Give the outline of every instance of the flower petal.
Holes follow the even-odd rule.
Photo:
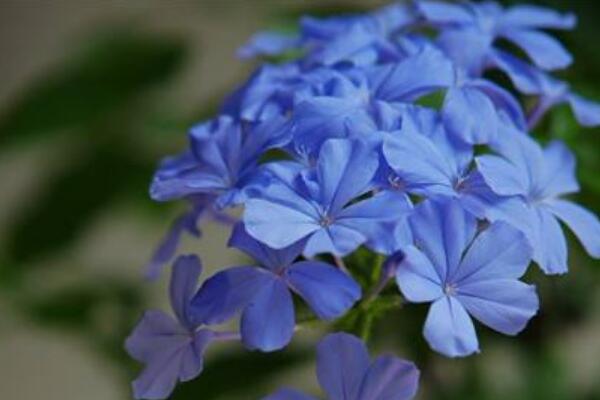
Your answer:
[[[413,398],[417,393],[420,372],[413,363],[390,355],[384,355],[376,358],[370,366],[365,376],[362,381],[361,388],[357,400],[408,400]]]
[[[316,400],[312,397],[304,394],[293,389],[283,388],[272,394],[264,398],[263,400]]]
[[[317,346],[317,375],[320,385],[327,394],[330,400],[345,400],[356,399],[360,389],[361,382],[365,374],[369,367],[369,355],[366,347],[362,341],[352,335],[344,333],[334,333],[326,336]]]
[[[185,337],[187,332],[173,317],[161,311],[155,310],[151,310],[145,312],[142,318],[138,323],[133,331],[127,339],[125,343],[125,347],[128,353],[135,359],[142,362],[147,362],[152,359],[165,348],[177,347]]]
[[[426,48],[402,61],[372,68],[366,71],[372,89],[372,95],[375,99],[390,102],[408,102],[425,95],[447,87],[454,81],[454,71],[451,61],[440,51],[431,47]],[[414,71],[420,71],[416,75]]]
[[[303,254],[308,257],[312,257],[317,254],[324,253],[331,253],[337,256],[344,256],[352,252],[362,244],[366,242],[367,238],[364,234],[352,228],[334,222],[332,225],[322,228],[309,238]]]
[[[589,100],[575,94],[568,94],[567,100],[572,109],[579,124],[588,127],[600,126],[600,104]]]
[[[259,291],[268,285],[276,278],[274,274],[264,269],[251,266],[239,266],[220,271],[204,282],[192,301],[191,312],[193,320],[206,324],[222,323],[232,317],[254,299]]]
[[[544,197],[550,197],[577,192],[579,188],[575,172],[576,164],[575,156],[563,142],[556,140],[552,140],[544,150],[544,169],[543,180],[540,184],[543,189]]]
[[[335,213],[357,196],[365,192],[374,176],[378,166],[378,158],[374,149],[358,140],[331,139],[324,143],[320,151],[316,169],[321,193],[320,203],[331,213]]]
[[[287,203],[282,203],[256,198],[252,198],[247,201],[245,205],[244,218],[243,218],[247,232],[256,239],[275,249],[279,249],[284,248],[308,236],[321,228],[316,218],[307,213],[312,211],[304,209],[307,205],[303,202],[294,202],[293,198]]]
[[[194,255],[184,255],[178,257],[173,266],[171,280],[169,290],[170,299],[172,308],[181,324],[192,330],[195,325],[190,319],[191,315],[190,306],[191,300],[197,287],[199,278],[202,270],[202,266],[199,258]]]
[[[449,357],[461,357],[470,355],[479,351],[479,347],[476,333],[471,319],[463,307],[458,300],[452,297],[445,296],[439,299],[431,305],[425,322],[424,333],[425,337],[431,348]]]
[[[428,302],[433,301],[443,296],[443,283],[435,268],[427,257],[414,246],[409,246],[403,250],[404,256],[396,271],[396,281],[402,293],[409,302]]]
[[[572,57],[568,51],[557,40],[545,33],[531,30],[517,29],[509,29],[501,32],[502,36],[511,41],[523,49],[536,65],[543,69],[548,70],[561,69],[569,66],[572,62]]]
[[[242,341],[248,349],[256,349],[267,352],[281,349],[289,343],[293,335],[295,320],[291,294],[283,281],[279,279],[272,279],[256,292],[256,294],[243,312],[240,325],[240,329],[242,336]]]
[[[447,91],[442,110],[442,113],[445,126],[449,133],[455,137],[469,144],[484,144],[493,140],[497,133],[499,121],[493,102],[481,91],[474,87],[465,86],[461,87],[453,87]]]
[[[536,207],[532,213],[532,221],[531,231],[528,235],[530,242],[534,249],[534,260],[546,274],[562,274],[568,272],[567,261],[567,246],[565,237],[560,225],[552,213],[544,207]]]
[[[461,4],[456,4],[439,1],[419,1],[417,4],[418,9],[428,21],[437,24],[455,24],[459,25],[464,24],[469,24],[474,22],[474,15],[470,12],[469,8],[465,7]]]
[[[464,211],[458,202],[453,200],[437,201],[426,200],[418,205],[409,220],[412,228],[416,246],[424,253],[434,266],[441,282],[446,282],[447,278],[453,275],[454,271],[459,265],[462,254],[474,236],[476,229],[476,219]]]
[[[361,296],[361,288],[352,278],[334,267],[326,263],[309,261],[304,261],[293,264],[286,272],[286,278],[291,288],[295,291],[304,299],[319,318],[329,320],[339,317],[347,311]]]
[[[194,206],[193,209],[179,216],[173,223],[155,250],[151,259],[145,267],[144,272],[145,277],[150,280],[157,280],[166,264],[171,261],[175,254],[179,245],[182,235],[187,232],[194,236],[199,237],[201,233],[197,226],[198,220],[204,212],[206,205]]]
[[[444,153],[440,150],[430,138],[413,131],[401,131],[399,135],[387,138],[383,145],[383,153],[389,165],[407,185],[407,189],[418,194],[431,195],[438,194],[451,196],[454,192],[453,185],[458,173],[453,166],[451,161],[446,158]]]
[[[562,14],[549,8],[532,5],[519,5],[508,8],[502,17],[501,23],[513,29],[516,27],[525,28],[538,28],[571,29],[576,25],[577,19],[575,15],[571,13],[566,13]]]
[[[515,335],[524,329],[529,320],[535,315],[539,307],[539,302],[535,287],[514,279],[493,279],[495,280],[478,281],[460,285],[457,290],[457,298],[472,316],[492,329],[508,335]]]
[[[519,279],[525,272],[532,256],[532,250],[524,234],[506,223],[502,222],[495,222],[477,236],[470,246],[454,276],[450,278],[451,282],[461,285],[485,280],[504,279]]]
[[[485,181],[493,191],[497,194],[505,196],[528,194],[530,182],[526,174],[515,165],[505,158],[493,155],[483,155],[475,158],[477,169],[481,174]]]
[[[279,268],[287,267],[300,255],[304,248],[305,244],[305,240],[301,240],[288,247],[281,249],[273,249],[258,241],[248,234],[245,229],[243,223],[239,223],[234,226],[232,234],[227,245],[241,250],[253,258],[263,266],[271,270],[275,270]]]
[[[547,203],[550,211],[570,228],[580,241],[588,253],[595,258],[600,258],[600,222],[597,216],[588,210],[572,202],[558,199],[547,201]]]

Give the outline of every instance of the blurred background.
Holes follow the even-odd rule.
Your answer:
[[[168,308],[165,275],[159,283],[146,283],[140,274],[154,247],[184,204],[154,204],[146,191],[154,168],[161,157],[181,150],[185,144],[188,125],[212,115],[222,97],[249,74],[256,64],[235,60],[234,50],[259,28],[291,27],[300,14],[322,15],[371,9],[382,1],[283,1],[205,0],[192,1],[114,0],[4,0],[0,2],[0,292],[0,399],[15,400],[131,399],[129,383],[141,367],[127,358],[121,344],[146,307]],[[570,234],[570,273],[564,277],[545,278],[533,268],[527,280],[540,286],[542,311],[519,338],[504,337],[478,325],[483,353],[464,360],[445,359],[428,350],[420,332],[427,307],[416,306],[395,310],[376,322],[370,345],[375,352],[388,350],[415,361],[424,372],[419,399],[600,399],[600,263],[589,258]],[[314,372],[314,346],[318,332],[299,336],[286,351],[267,355],[248,353],[236,345],[210,348],[204,373],[196,381],[178,386],[173,399],[230,400],[258,399],[283,384],[319,393]],[[575,65],[561,74],[581,93],[600,101],[600,1],[534,1],[578,13],[578,30],[558,35],[575,55]],[[578,155],[578,174],[583,187],[576,200],[600,213],[600,130],[579,128],[567,108],[557,108],[538,129],[541,138],[552,136],[565,139]],[[237,261],[238,255],[226,249],[227,229],[209,224],[201,241],[185,240],[184,250],[200,254],[209,272]]]

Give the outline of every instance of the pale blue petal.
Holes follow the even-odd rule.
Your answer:
[[[476,229],[476,219],[471,215],[465,212],[458,202],[450,200],[437,202],[426,200],[418,205],[409,220],[412,228],[416,246],[424,253],[434,266],[441,281],[445,282],[459,265],[462,254],[474,236]]]
[[[542,189],[544,197],[550,197],[572,193],[579,191],[579,185],[577,181],[575,169],[576,167],[576,160],[575,156],[567,146],[562,141],[554,140],[548,144],[544,151],[544,173],[540,186]]]
[[[577,120],[582,125],[588,127],[600,126],[600,104],[589,100],[575,94],[568,94],[567,99]]]
[[[482,79],[476,79],[470,81],[468,85],[470,87],[475,88],[485,94],[494,105],[497,114],[501,117],[506,116],[519,129],[525,131],[527,127],[526,119],[521,105],[517,99],[508,91],[502,87],[490,81]]]
[[[265,31],[254,34],[245,45],[238,49],[237,54],[238,57],[244,59],[265,55],[270,56],[278,55],[299,45],[299,41],[297,37],[270,31]]]
[[[404,257],[396,269],[396,281],[404,297],[411,302],[431,302],[443,296],[443,288],[444,284],[436,269],[431,263],[427,256],[413,246],[409,246],[403,250]]]
[[[446,128],[450,134],[463,141],[470,144],[484,144],[493,140],[497,134],[499,120],[494,105],[488,96],[474,87],[464,86],[459,88],[455,87],[450,89],[446,94],[442,110],[443,119]]]
[[[525,172],[521,170],[517,166],[506,159],[495,155],[483,155],[475,159],[478,171],[489,186],[495,193],[505,196],[518,195],[524,195],[528,194],[530,187],[530,182]]]
[[[576,25],[577,19],[575,15],[571,13],[566,13],[562,14],[549,8],[532,5],[517,5],[507,9],[502,18],[501,23],[509,29],[513,29],[517,27],[522,28],[536,28],[571,29]]]
[[[430,195],[437,194],[452,196],[454,192],[453,186],[458,174],[453,165],[437,147],[430,138],[413,131],[401,131],[398,135],[385,140],[383,146],[383,153],[389,165],[408,186],[408,190],[420,194]]]
[[[244,217],[243,219],[248,233],[255,238],[273,248],[278,249],[284,248],[291,245],[296,242],[321,229],[318,219],[315,216],[307,214],[304,208],[306,204],[300,204],[297,208],[292,204],[282,204],[257,198],[253,198],[248,200],[245,205]]]
[[[521,92],[529,95],[540,94],[542,90],[539,80],[539,72],[536,68],[519,58],[507,52],[496,49],[490,53],[489,58],[494,65],[508,75],[515,87]]]
[[[499,332],[509,335],[515,335],[524,329],[529,320],[536,314],[539,307],[539,302],[535,287],[513,279],[494,279],[461,284],[457,289],[457,298],[473,317],[487,326]]]
[[[546,274],[562,274],[568,272],[567,259],[567,246],[565,237],[560,225],[553,214],[544,207],[536,207],[533,213],[531,232],[529,235],[529,239],[534,249],[534,260]]]
[[[371,68],[366,71],[372,90],[372,96],[376,99],[391,102],[405,102],[414,100],[422,96],[447,87],[454,81],[454,71],[451,61],[444,56],[440,51],[433,48],[427,48],[399,63],[395,63]],[[414,71],[420,71],[416,75]]]
[[[450,281],[460,286],[479,281],[499,279],[519,279],[525,272],[532,256],[532,250],[524,234],[518,230],[503,222],[495,222],[477,236],[470,246],[454,276],[450,278]]]
[[[501,32],[501,35],[523,49],[523,50],[532,60],[539,67],[546,70],[562,69],[568,66],[572,63],[572,57],[562,44],[552,37],[545,33],[529,30],[522,30],[511,29]]]
[[[416,3],[419,10],[428,21],[437,24],[455,24],[460,25],[474,23],[474,16],[469,9],[461,4],[455,4],[439,1],[420,1]]]
[[[432,304],[428,313],[424,328],[424,335],[431,348],[449,357],[462,357],[470,355],[479,351],[479,346],[474,326],[472,320],[458,300],[452,297],[446,296],[439,299]]]
[[[570,228],[590,255],[595,258],[600,258],[600,222],[597,216],[588,210],[572,202],[564,200],[555,199],[546,202],[550,211]]]
[[[320,203],[331,213],[335,214],[350,201],[367,190],[373,178],[378,167],[378,160],[377,153],[369,146],[357,140],[331,139],[324,143],[320,151],[316,169],[321,193]]]

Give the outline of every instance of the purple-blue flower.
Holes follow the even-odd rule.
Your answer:
[[[390,355],[382,355],[371,361],[366,346],[357,337],[344,333],[333,333],[322,339],[317,348],[317,375],[320,385],[327,395],[328,400],[410,400],[416,395],[420,373],[413,363]],[[314,400],[313,397],[291,389],[281,389],[263,400]]]
[[[525,5],[515,6],[505,9],[496,3],[490,1],[478,3],[464,2],[454,3],[435,1],[417,1],[417,7],[427,22],[440,28],[440,34],[436,41],[452,59],[471,76],[479,76],[487,66],[488,60],[495,50],[494,44],[497,39],[505,39],[520,47],[537,66],[546,70],[565,68],[572,62],[572,57],[556,39],[541,31],[541,29],[572,29],[577,22],[573,14],[562,14],[543,7]]]
[[[496,222],[480,232],[475,218],[467,213],[454,201],[435,202],[428,200],[417,206],[410,220],[414,236],[415,244],[404,249],[404,258],[397,268],[396,281],[403,295],[409,302],[432,302],[424,327],[424,335],[432,349],[450,357],[466,356],[479,351],[477,337],[471,316],[490,328],[505,334],[514,335],[521,331],[537,311],[539,303],[535,288],[518,280],[525,272],[531,258],[531,250],[522,233],[506,223]]]
[[[522,230],[527,236],[534,249],[533,258],[547,274],[558,274],[567,272],[567,244],[558,220],[565,223],[573,231],[589,254],[596,258],[600,258],[600,223],[595,215],[581,206],[561,197],[576,192],[580,189],[575,176],[575,157],[561,141],[552,141],[544,150],[531,138],[525,134],[513,131],[506,131],[504,139],[494,145],[499,155],[484,155],[476,158],[477,167],[487,184],[498,194],[504,196],[520,196],[528,206],[514,215],[513,224]]]
[[[267,122],[253,126],[241,125],[225,115],[215,120],[200,124],[192,128],[189,133],[190,149],[177,156],[165,160],[154,177],[151,188],[151,195],[154,200],[163,201],[181,198],[199,194],[208,194],[216,196],[215,205],[220,208],[238,204],[246,198],[246,188],[262,177],[258,167],[259,157],[269,148],[281,146],[289,140],[289,132],[283,119],[274,118]]]
[[[298,293],[320,319],[330,320],[339,317],[351,307],[361,296],[360,286],[350,277],[331,265],[318,261],[295,261],[303,250],[306,241],[300,241],[280,250],[272,249],[257,241],[246,233],[244,226],[240,223],[234,229],[229,245],[238,248],[252,257],[259,265],[239,266],[230,268],[217,273],[203,284],[191,303],[194,320],[207,324],[222,323],[241,311],[241,321],[240,328],[243,343],[250,349],[269,351],[277,350],[288,344],[292,337],[295,325],[294,307],[292,301],[292,292]]]
[[[374,235],[387,234],[380,229],[382,222],[393,221],[410,211],[410,205],[404,196],[399,196],[391,192],[381,192],[363,199],[373,188],[373,179],[378,167],[378,153],[369,145],[358,140],[330,139],[322,145],[315,167],[285,176],[277,176],[270,185],[258,190],[258,195],[246,201],[245,206],[244,221],[249,234],[258,240],[273,248],[279,249],[290,245],[302,239],[309,238],[304,253],[310,255],[328,252],[340,256],[348,254],[367,241]]]
[[[132,384],[135,399],[166,399],[179,381],[184,382],[195,378],[201,373],[203,366],[203,355],[208,345],[220,334],[204,328],[198,329],[198,325],[190,319],[190,301],[195,291],[202,267],[198,258],[192,255],[179,257],[173,266],[169,291],[171,305],[176,317],[158,310],[147,311],[127,340],[125,346],[128,353],[135,359],[145,364],[145,368]]]
[[[247,253],[254,261],[218,271],[196,288],[201,266],[193,255],[178,258],[173,269],[170,290],[175,319],[159,311],[148,311],[127,341],[128,352],[147,367],[133,384],[136,398],[166,398],[177,384],[200,374],[204,349],[214,340],[240,339],[249,350],[274,351],[288,345],[297,327],[293,295],[300,297],[320,320],[331,321],[351,310],[363,294],[353,275],[359,276],[368,294],[344,322],[366,330],[379,296],[393,277],[407,302],[431,303],[423,334],[433,349],[452,358],[480,351],[473,318],[494,330],[511,336],[519,333],[538,310],[539,301],[534,287],[520,281],[532,259],[548,274],[567,272],[567,245],[560,223],[568,225],[591,256],[600,258],[600,221],[593,213],[564,198],[580,189],[575,176],[575,158],[561,142],[553,141],[543,148],[528,134],[552,107],[567,102],[581,126],[600,125],[600,106],[573,93],[569,85],[551,76],[548,71],[565,67],[572,61],[568,52],[544,30],[573,28],[576,17],[535,6],[515,6],[504,9],[494,2],[446,2],[416,0],[391,5],[365,14],[342,15],[323,19],[303,17],[297,34],[258,33],[237,54],[243,57],[284,55],[259,66],[253,74],[226,98],[215,118],[191,128],[187,149],[161,163],[152,181],[151,196],[156,201],[183,199],[189,207],[173,224],[148,266],[148,275],[154,278],[176,253],[182,234],[200,235],[200,220],[207,215],[234,225],[229,245]],[[365,346],[351,335],[337,334],[326,337],[319,346],[317,376],[329,400],[402,400],[414,397],[419,373],[412,364],[388,355],[370,361]],[[240,332],[217,332],[202,326],[222,323],[240,315]],[[310,396],[284,388],[267,400],[311,400]],[[495,81],[491,69],[499,70],[513,82],[508,89]],[[226,213],[238,206],[243,218],[235,225]],[[517,46],[527,57],[512,53],[501,41]],[[521,101],[535,98],[526,115]],[[360,260],[374,261],[372,274]],[[324,261],[334,259],[336,267]]]

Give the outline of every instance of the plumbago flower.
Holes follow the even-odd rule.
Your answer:
[[[355,336],[343,333],[337,333],[326,336],[317,346],[317,375],[320,385],[327,394],[329,400],[408,400],[413,398],[417,391],[418,382],[420,373],[413,363],[398,358],[391,355],[381,355],[371,362],[366,346]],[[314,398],[291,389],[281,389],[263,400],[313,400]]]
[[[183,234],[200,237],[204,220],[211,219],[232,229],[229,245],[249,255],[255,261],[224,267],[198,285],[200,262],[196,256],[177,257],[171,272],[170,298],[175,318],[158,311],[148,311],[125,343],[129,354],[146,366],[133,385],[135,398],[166,399],[176,384],[200,375],[204,350],[214,341],[239,340],[247,349],[268,352],[283,349],[306,322],[296,322],[296,310],[306,304],[322,327],[344,316],[335,328],[370,335],[371,325],[400,297],[387,289],[394,278],[405,303],[431,303],[423,334],[433,350],[450,357],[463,357],[480,351],[473,319],[502,334],[517,335],[538,311],[539,301],[534,287],[521,281],[532,259],[549,275],[567,272],[567,245],[560,223],[568,225],[590,255],[600,259],[600,222],[595,215],[566,197],[578,191],[574,155],[558,140],[541,147],[530,133],[555,105],[568,103],[581,126],[600,125],[600,105],[576,95],[567,83],[550,76],[551,71],[571,64],[571,56],[545,29],[573,29],[576,17],[535,6],[516,6],[504,9],[495,3],[414,1],[394,4],[369,13],[325,18],[302,17],[297,34],[258,33],[238,53],[243,57],[269,56],[269,63],[261,63],[253,74],[226,98],[215,117],[190,128],[188,148],[160,163],[149,190],[155,201],[181,200],[187,208],[173,223],[146,267],[146,276],[155,279],[176,254]],[[415,365],[388,355],[370,361],[364,344],[349,334],[340,333],[327,336],[318,347],[317,376],[329,400],[408,400],[416,394],[418,374]],[[306,400],[312,397],[284,388],[266,399],[273,400]],[[487,77],[490,69],[502,70],[513,84],[507,88]],[[219,332],[210,327],[239,318],[239,332]],[[499,47],[504,39],[522,49],[524,56]],[[523,94],[537,101],[527,114],[522,104]]]
[[[199,259],[194,255],[179,257],[173,266],[169,290],[171,306],[177,319],[161,311],[147,311],[125,343],[126,349],[131,356],[146,365],[142,373],[132,384],[135,398],[162,399],[168,397],[178,381],[188,381],[198,376],[203,370],[203,355],[206,349],[213,341],[230,339],[236,335],[225,332],[218,332],[205,328],[201,328],[191,319],[190,302],[195,290],[202,269]]]
[[[398,196],[391,192],[381,192],[365,199],[353,203],[351,202],[368,193],[372,188],[373,179],[378,167],[378,159],[377,154],[370,145],[356,140],[329,139],[322,146],[314,169],[303,170],[299,173],[286,176],[279,175],[263,189],[257,189],[258,195],[248,200],[245,205],[244,221],[249,234],[273,248],[282,248],[302,239],[309,238],[304,251],[308,256],[328,252],[338,256],[346,255],[368,240],[371,236],[385,233],[380,231],[381,223],[397,219],[408,212],[411,207],[404,196]]]
[[[241,327],[242,342],[250,349],[259,349],[265,351],[277,350],[288,344],[293,334],[295,322],[291,291],[297,293],[304,299],[319,318],[326,319],[333,319],[341,315],[360,298],[361,290],[357,283],[343,272],[328,264],[316,261],[302,261],[294,262],[304,247],[304,241],[300,241],[280,250],[274,250],[250,237],[246,232],[242,224],[237,224],[228,245],[240,249],[255,259],[258,265],[233,267],[217,273],[205,282],[192,301],[194,319],[207,324],[222,323],[242,310]]]
[[[428,200],[418,205],[410,220],[416,245],[404,248],[405,257],[397,268],[396,277],[397,283],[405,298],[412,302],[432,302],[424,329],[424,335],[432,348],[450,357],[465,356],[479,351],[475,330],[469,314],[490,328],[509,335],[515,335],[523,329],[528,321],[537,311],[539,302],[534,287],[518,281],[525,272],[531,258],[531,249],[521,232],[505,223],[495,222],[486,229],[478,233],[476,219],[464,211],[456,201],[436,202]]]
[[[594,214],[582,207],[561,197],[578,191],[579,187],[575,175],[575,157],[561,141],[553,141],[544,149],[528,136],[519,132],[509,131],[507,139],[495,145],[499,155],[484,155],[476,158],[476,162],[483,178],[497,194],[505,196],[520,196],[527,206],[519,210],[513,210],[516,214],[511,221],[526,234],[534,250],[533,258],[547,274],[558,274],[567,272],[567,244],[558,220],[562,221],[574,232],[590,255],[600,259],[600,222]]]

